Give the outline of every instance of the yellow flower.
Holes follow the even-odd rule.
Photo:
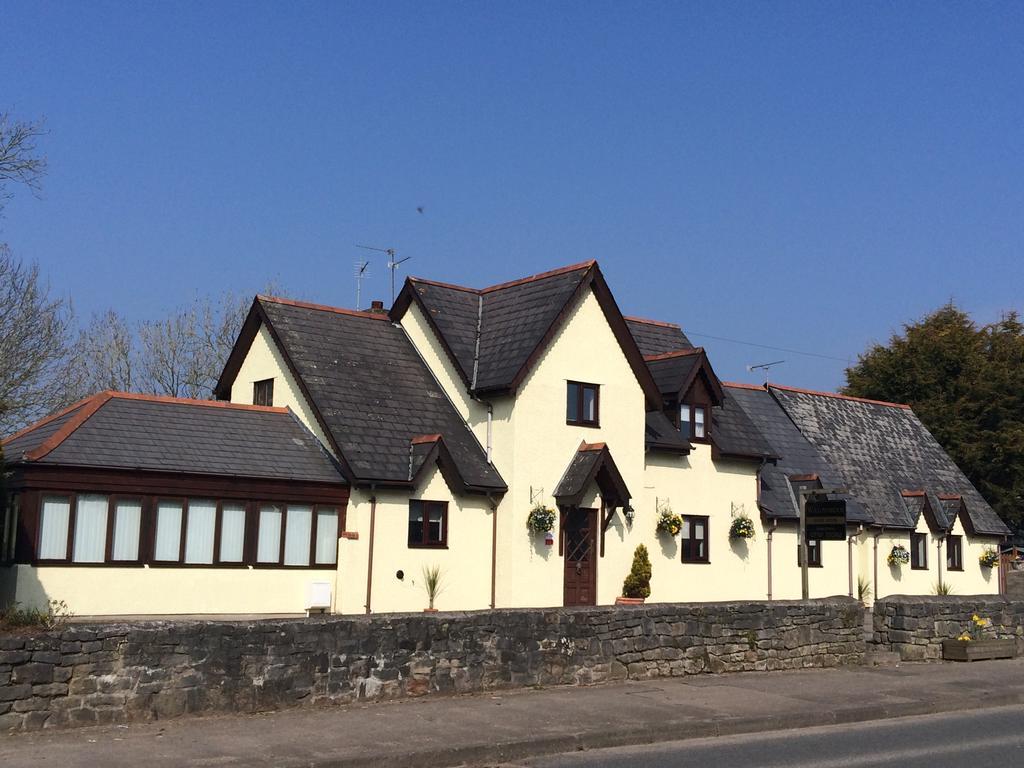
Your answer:
[[[972,621],[977,622],[979,621],[979,617],[977,614],[973,614],[972,617]]]

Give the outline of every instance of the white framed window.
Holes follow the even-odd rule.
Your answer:
[[[221,533],[219,557],[219,563],[241,563],[244,559],[244,550],[246,515],[245,505],[240,503],[224,503],[221,507]]]
[[[156,518],[156,532],[154,552],[154,561],[175,562],[179,561],[181,552],[181,529],[183,514],[183,507],[182,502],[175,500],[162,500],[157,503]]]
[[[337,561],[339,519],[337,509],[318,506],[316,514],[316,532],[315,565],[335,565]]]
[[[38,551],[38,560],[67,560],[68,532],[71,504],[69,496],[47,495],[42,498],[41,511],[41,521]]]
[[[289,504],[287,508],[285,538],[284,565],[295,566],[308,566],[310,562],[310,547],[313,518],[313,507],[305,505],[295,505]]]
[[[283,511],[281,505],[265,504],[260,507],[259,514],[257,552],[257,563],[275,564],[280,562],[280,555],[281,533]]]
[[[190,499],[188,505],[184,561],[188,564],[213,564],[217,506],[215,501],[208,500]]]

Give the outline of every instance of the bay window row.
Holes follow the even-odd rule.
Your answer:
[[[301,567],[335,566],[339,533],[338,507],[312,504],[251,502],[193,498],[137,498],[85,493],[75,494],[43,493],[41,498],[36,560],[50,563],[114,564],[251,565]]]

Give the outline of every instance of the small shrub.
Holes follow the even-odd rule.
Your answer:
[[[871,598],[872,592],[872,586],[870,581],[864,576],[858,576],[857,587],[857,592],[858,598],[862,603]]]
[[[938,581],[933,586],[933,594],[942,596],[943,595],[952,595],[954,590],[952,586],[947,582]]]
[[[49,630],[62,626],[74,615],[63,600],[50,600],[45,609],[26,607],[20,607],[19,603],[15,602],[0,612],[0,627],[7,628],[39,628]]]
[[[652,572],[652,568],[647,549],[645,545],[639,544],[635,551],[631,569],[623,583],[623,597],[647,599],[651,594],[650,583]]]

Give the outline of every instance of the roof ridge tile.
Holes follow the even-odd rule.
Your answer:
[[[776,384],[769,384],[770,388],[802,394],[826,397],[882,406],[899,408],[908,410],[912,410],[911,406],[907,404],[877,400],[846,395],[839,393],[819,391],[795,387]]]
[[[316,310],[351,316],[377,320],[390,321],[389,317],[387,313],[377,313],[331,306],[280,297],[259,294],[256,298],[263,301],[301,308]]]

